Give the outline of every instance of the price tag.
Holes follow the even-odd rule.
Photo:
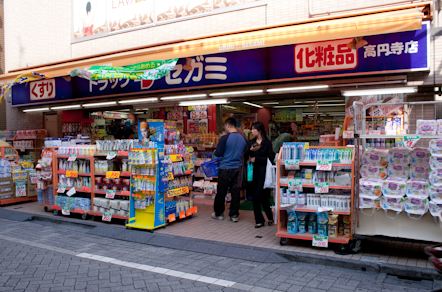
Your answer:
[[[76,160],[77,159],[77,155],[75,154],[70,154],[68,158],[68,162],[69,160],[71,162]]]
[[[346,139],[353,139],[354,137],[354,131],[350,131],[346,130],[347,131],[343,131],[343,138]]]
[[[117,156],[117,152],[115,151],[112,151],[108,152],[108,153],[106,157],[107,160],[111,160],[115,158]]]
[[[179,213],[179,217],[180,219],[184,219],[186,216],[185,217],[185,213],[186,212],[182,211]]]
[[[316,167],[316,170],[323,171],[331,171],[333,165],[331,161],[318,160]]]
[[[107,211],[103,213],[102,217],[102,221],[109,222],[111,221],[112,217],[112,213],[108,211]]]
[[[168,181],[174,180],[174,176],[172,172],[168,172],[168,173],[167,177]]]
[[[302,192],[303,190],[302,184],[302,180],[300,179],[290,179],[288,182],[288,189],[291,191],[297,191]]]
[[[72,170],[66,170],[66,177],[69,178],[77,178],[78,176],[78,171]]]
[[[107,171],[106,174],[106,178],[111,179],[116,179],[120,178],[120,171]]]
[[[317,235],[313,235],[312,246],[326,248],[328,247],[328,236]]]
[[[76,192],[75,187],[72,187],[66,194],[67,196],[71,196],[75,194]]]
[[[168,222],[172,222],[176,221],[176,215],[174,214],[169,214],[168,217]]]
[[[186,210],[186,216],[188,217],[192,215],[192,211],[190,208]]]
[[[178,162],[183,161],[183,159],[181,155],[179,154],[173,154],[169,156],[170,161],[173,162]]]
[[[298,170],[300,168],[299,165],[300,161],[298,160],[286,160],[284,161],[285,167],[288,170]]]
[[[316,194],[329,193],[329,183],[327,182],[324,182],[320,183],[315,183],[314,186],[315,192]]]
[[[69,216],[70,214],[70,210],[66,209],[62,209],[61,211],[62,215],[64,215]]]
[[[110,199],[114,199],[116,194],[116,192],[117,191],[113,190],[108,189],[107,191],[106,189],[106,194],[105,198]]]
[[[413,148],[418,141],[419,141],[421,137],[418,135],[407,135],[405,136],[404,137],[404,143],[407,148]]]
[[[67,189],[63,186],[59,186],[57,190],[57,193],[64,193],[66,190]]]
[[[189,187],[182,187],[178,188],[172,189],[168,191],[168,196],[171,197],[178,196],[189,193]]]

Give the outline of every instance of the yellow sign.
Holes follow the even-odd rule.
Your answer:
[[[172,172],[169,172],[168,175],[168,179],[169,181],[174,180],[174,176]]]
[[[116,179],[120,178],[120,171],[107,171],[106,174],[106,178],[111,179]]]
[[[170,155],[170,161],[173,162],[179,162],[183,160],[182,156],[179,154],[174,154]]]
[[[185,186],[187,187],[182,187],[169,190],[168,193],[168,197],[171,197],[183,195],[189,193],[189,187]]]
[[[66,170],[66,177],[71,178],[77,178],[78,176],[78,171],[72,170]]]

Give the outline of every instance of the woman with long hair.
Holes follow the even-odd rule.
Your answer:
[[[253,123],[251,132],[253,137],[248,146],[247,156],[249,161],[253,163],[253,180],[249,184],[248,191],[250,191],[252,195],[255,220],[255,228],[262,228],[265,224],[265,220],[262,211],[265,213],[268,221],[268,225],[273,225],[273,214],[270,205],[270,189],[264,189],[264,185],[266,174],[267,161],[268,159],[273,163],[275,156],[271,142],[268,138],[263,124],[260,122]]]

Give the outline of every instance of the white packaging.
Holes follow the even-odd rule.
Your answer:
[[[432,155],[429,162],[430,166],[431,169],[435,169],[442,168],[442,155]]]
[[[373,209],[379,209],[380,207],[380,198],[379,198],[375,196],[365,196],[361,195],[360,197],[360,201],[359,208],[362,209],[368,209],[366,208]]]
[[[379,166],[365,165],[363,165],[360,170],[360,173],[362,178],[376,179],[386,179],[388,175],[387,168]]]
[[[417,147],[413,149],[410,154],[411,159],[410,159],[412,164],[417,163],[428,163],[430,156],[430,151],[426,148]]]
[[[402,180],[391,179],[387,179],[383,184],[382,186],[382,190],[383,196],[391,198],[399,198],[405,196],[406,190],[406,181]]]
[[[429,180],[432,185],[438,186],[442,186],[442,169],[438,169],[436,170],[432,170],[430,173]]]
[[[379,166],[386,167],[388,163],[388,150],[380,149],[367,149],[364,153],[362,159],[362,164],[370,165],[375,166]]]
[[[437,134],[440,135],[442,134],[442,119],[438,119],[437,122]]]
[[[412,164],[410,168],[410,179],[415,180],[427,180],[429,176],[430,171],[429,164],[419,164],[415,163],[417,164]]]
[[[429,143],[429,148],[431,155],[435,155],[437,156],[442,155],[442,139],[432,139]]]
[[[429,205],[429,200],[427,199],[411,198],[407,198],[405,201],[404,207],[406,212],[411,215],[423,215],[428,211]]]
[[[429,195],[431,200],[438,204],[442,204],[442,186],[437,186],[431,185],[429,191]]]
[[[404,208],[404,198],[400,197],[399,198],[395,198],[389,197],[391,198],[383,197],[381,199],[381,208],[384,210],[391,210],[397,212],[402,212]]]
[[[430,185],[428,181],[424,180],[409,180],[408,182],[407,180],[406,192],[407,196],[415,196],[413,195],[417,193],[421,194],[422,197],[428,197]]]
[[[389,164],[387,170],[389,179],[398,179],[407,180],[410,172],[410,169],[408,164]]]
[[[410,162],[410,150],[409,150],[406,148],[392,148],[394,149],[390,149],[388,153],[388,163],[391,164],[397,164],[408,165]]]
[[[418,121],[417,119],[416,126],[417,124],[416,134],[421,135],[436,135],[438,129],[437,122],[436,120],[423,120],[419,119]]]

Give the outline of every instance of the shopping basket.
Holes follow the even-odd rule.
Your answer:
[[[217,177],[218,175],[218,169],[220,161],[220,159],[218,158],[216,158],[209,161],[205,162],[201,164],[201,168],[203,172],[206,177]]]

